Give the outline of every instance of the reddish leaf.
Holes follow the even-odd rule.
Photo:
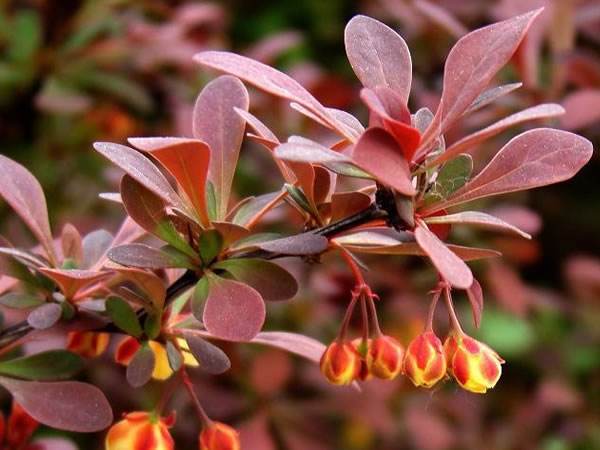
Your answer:
[[[498,86],[488,89],[479,95],[473,102],[465,112],[465,114],[472,112],[484,107],[498,99],[523,86],[523,82],[517,82]]]
[[[340,126],[335,119],[308,91],[292,78],[273,68],[249,58],[231,53],[215,51],[205,51],[194,56],[194,60],[202,65],[231,74],[260,88],[275,95],[291,100],[305,107],[336,129],[349,139],[353,139],[344,126]]]
[[[305,232],[297,235],[255,244],[259,248],[270,252],[293,256],[312,255],[320,253],[326,250],[328,246],[328,241],[325,237],[309,232]]]
[[[213,182],[217,199],[217,219],[223,219],[226,215],[228,208],[232,182],[236,167],[245,127],[245,120],[236,113],[234,109],[248,110],[249,100],[247,90],[238,79],[231,76],[221,76],[206,85],[198,97],[194,106],[193,125],[194,136],[205,142],[211,148],[209,178]]]
[[[56,303],[46,303],[34,309],[28,316],[27,321],[32,328],[40,330],[48,329],[54,325],[60,320],[62,313],[62,309],[60,305]]]
[[[209,283],[209,291],[204,310],[202,320],[207,330],[218,338],[233,341],[248,341],[255,337],[262,327],[265,319],[265,305],[261,296],[256,290],[243,283],[212,276]]]
[[[56,382],[46,382],[24,381],[0,377],[0,384],[8,390],[29,415],[39,422],[50,427],[73,432],[97,432],[106,428],[114,421],[111,407],[104,395],[98,388],[89,384],[74,381]]]
[[[132,282],[147,295],[156,311],[162,310],[166,295],[166,290],[163,280],[156,275],[154,273],[134,268],[116,268],[115,270],[121,274],[123,278]]]
[[[331,222],[337,221],[359,212],[367,208],[371,203],[371,198],[366,194],[359,192],[339,192],[332,195],[331,206]]]
[[[82,238],[77,229],[72,224],[68,223],[63,228],[61,236],[61,242],[63,258],[72,260],[77,264],[81,263],[83,257]]]
[[[460,22],[444,8],[436,4],[426,0],[420,0],[414,3],[414,7],[429,19],[450,33],[454,37],[459,38],[468,32],[464,25]]]
[[[415,230],[415,237],[418,244],[429,257],[444,280],[448,281],[452,286],[462,289],[467,289],[473,282],[473,277],[471,271],[467,265],[441,241],[431,232],[422,226],[418,226]]]
[[[441,100],[433,122],[427,130],[421,146],[425,147],[433,139],[447,130],[464,112],[480,94],[500,69],[506,64],[517,48],[534,19],[541,13],[542,9],[539,9],[474,31],[461,38],[452,49],[447,58],[444,71],[444,85]]]
[[[479,328],[481,322],[481,318],[483,309],[483,294],[481,286],[478,281],[474,277],[473,283],[466,291],[469,300],[471,305],[474,323],[477,328]]]
[[[72,299],[79,290],[96,282],[106,278],[111,275],[111,272],[100,272],[85,270],[80,270],[74,269],[70,270],[64,269],[39,268],[38,270],[46,276],[51,279],[59,286],[61,291],[67,299]]]
[[[0,154],[0,171],[2,175],[0,179],[0,195],[22,219],[46,251],[47,256],[51,262],[56,262],[54,246],[48,218],[47,207],[42,187],[32,174],[21,165]]]
[[[216,263],[213,267],[227,271],[237,280],[247,284],[257,290],[266,301],[276,301],[287,300],[295,296],[298,290],[298,284],[295,278],[286,270],[280,266],[267,260],[250,258],[238,259],[233,258]]]
[[[253,338],[251,342],[272,346],[296,354],[316,363],[318,363],[326,347],[320,342],[310,337],[294,333],[286,332],[261,332]]]
[[[600,103],[600,89],[582,89],[571,94],[565,97],[562,103],[567,113],[561,119],[562,127],[569,130],[581,129],[596,124],[600,121],[600,109],[598,106]]]
[[[225,222],[212,222],[212,226],[219,232],[222,237],[223,243],[223,248],[226,248],[233,243],[249,235],[250,234],[250,230],[242,226],[233,223]]]
[[[412,184],[410,172],[407,160],[403,156],[402,151],[392,136],[384,130],[379,128],[371,128],[365,132],[354,147],[353,160],[363,169],[375,176],[380,182],[393,188],[404,195],[411,196],[415,195],[415,190]]]
[[[171,251],[167,249],[159,249],[143,244],[128,244],[112,248],[108,253],[108,257],[114,262],[121,265],[133,267],[153,269],[170,268],[188,268],[192,269],[194,267],[189,258],[172,247],[170,247]]]
[[[107,252],[113,242],[113,238],[112,234],[105,230],[101,229],[89,233],[82,239],[83,255],[83,261],[81,265],[82,268],[87,269],[96,270],[100,268]],[[127,220],[133,223],[133,222],[129,217]]]
[[[538,187],[566,180],[575,175],[591,158],[593,151],[592,144],[587,140],[577,135],[565,131],[543,128],[528,131],[514,138],[506,144],[480,173],[445,201],[427,208],[421,213],[426,214],[479,198],[494,195]]]
[[[403,39],[393,30],[379,21],[365,16],[359,15],[352,18],[346,26],[344,38],[347,56],[354,71],[364,86],[372,89],[382,85],[392,89],[399,94],[405,104],[407,102],[410,91],[412,75],[412,64],[409,50]]]
[[[154,157],[163,165],[176,180],[189,199],[193,208],[204,226],[210,223],[207,212],[206,199],[206,185],[211,151],[207,144],[201,141],[192,139],[180,139],[158,138],[150,140],[146,138],[130,138],[129,142],[136,147],[149,150]]]
[[[428,166],[440,164],[451,159],[457,155],[466,151],[478,145],[482,142],[491,137],[496,135],[509,128],[520,123],[532,120],[544,119],[564,114],[564,110],[560,105],[550,103],[548,104],[541,104],[518,112],[507,117],[485,128],[463,138],[449,147],[438,157],[427,163]]]
[[[123,145],[106,142],[96,142],[93,147],[105,157],[125,171],[128,175],[149,190],[164,200],[169,204],[186,212],[186,208],[181,199],[158,168],[145,156],[131,148]]]
[[[241,226],[245,226],[253,221],[255,217],[262,214],[267,207],[268,209],[274,200],[279,196],[280,192],[274,192],[272,193],[264,194],[257,197],[249,197],[238,205],[237,210],[232,210],[230,214],[234,216],[231,219],[233,223]]]
[[[486,228],[497,229],[514,233],[527,239],[531,239],[531,235],[526,233],[515,226],[508,223],[496,217],[482,212],[474,211],[467,211],[449,215],[433,216],[425,218],[423,219],[429,224],[464,224],[480,226]]]
[[[152,377],[156,362],[153,350],[147,345],[142,345],[137,351],[128,365],[126,371],[126,377],[127,381],[132,387],[137,388],[142,386],[149,382]]]
[[[184,329],[183,334],[188,345],[191,353],[200,365],[200,368],[210,374],[217,375],[224,373],[230,369],[231,363],[228,357],[223,350],[198,336],[191,331],[185,331]]]

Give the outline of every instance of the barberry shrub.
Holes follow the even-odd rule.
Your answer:
[[[529,189],[570,179],[592,158],[592,144],[578,135],[548,127],[529,130],[509,140],[484,167],[474,175],[472,153],[487,139],[523,121],[553,117],[564,112],[557,104],[544,104],[521,111],[447,145],[443,135],[465,117],[511,91],[506,86],[488,87],[497,73],[511,57],[538,14],[540,9],[469,33],[456,43],[446,61],[441,99],[435,113],[426,108],[410,112],[411,58],[404,40],[389,27],[369,17],[356,16],[346,26],[345,43],[349,61],[363,87],[359,94],[370,115],[366,125],[347,112],[324,106],[295,80],[271,67],[237,54],[215,51],[202,52],[193,59],[203,67],[226,73],[207,84],[196,100],[193,117],[193,137],[131,137],[128,145],[98,142],[94,149],[124,171],[119,192],[101,195],[123,206],[127,216],[115,236],[101,229],[83,236],[70,224],[57,237],[51,232],[43,191],[36,179],[20,164],[0,155],[0,193],[40,243],[31,249],[16,248],[4,239],[0,253],[2,306],[26,311],[26,320],[0,330],[0,382],[30,419],[55,428],[77,432],[93,432],[109,428],[105,448],[174,448],[169,429],[176,419],[165,410],[172,388],[168,388],[153,411],[132,411],[115,424],[110,404],[98,386],[70,380],[88,360],[104,353],[113,339],[114,361],[126,367],[124,375],[131,387],[142,387],[151,380],[176,380],[186,388],[198,414],[200,449],[237,449],[241,445],[235,429],[209,419],[188,374],[194,369],[218,376],[231,368],[228,356],[214,341],[250,342],[277,347],[319,363],[324,376],[335,385],[357,384],[375,378],[390,380],[404,373],[416,386],[431,387],[450,375],[465,389],[481,394],[499,382],[503,360],[488,346],[466,335],[453,308],[452,293],[466,290],[477,327],[483,310],[483,291],[466,262],[500,256],[495,250],[457,245],[447,241],[451,227],[466,225],[531,237],[513,225],[484,212],[454,208],[485,197]],[[309,337],[285,331],[262,331],[267,303],[292,299],[300,287],[295,279],[276,259],[297,256],[308,264],[326,252],[340,254],[356,282],[336,339],[327,346]],[[438,274],[424,331],[406,347],[379,328],[375,295],[363,275],[364,265],[358,254],[426,257]],[[249,110],[249,96],[243,81],[290,102],[291,107],[328,130],[321,141],[292,135],[283,142]],[[233,202],[232,184],[244,138],[257,142],[270,153],[282,177],[281,189]],[[67,348],[15,357],[13,351],[40,332],[53,328],[67,333]],[[265,216],[276,208],[303,218],[297,230],[284,236],[262,231]],[[444,344],[434,332],[433,315],[442,296],[449,314],[451,331]],[[350,322],[355,312],[363,319],[360,335],[351,336]],[[151,245],[138,241],[152,235]]]

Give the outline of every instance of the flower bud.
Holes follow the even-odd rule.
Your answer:
[[[501,375],[501,364],[505,362],[499,356],[496,352],[486,345],[464,334],[454,332],[449,335],[444,344],[444,351],[448,366],[448,369],[462,388],[475,393],[484,393],[489,389],[495,386]]]
[[[367,364],[366,357],[371,340],[370,338],[366,341],[361,338],[355,338],[351,343],[354,348],[360,356],[360,367],[359,372],[356,378],[361,381],[366,381],[370,380],[373,376],[370,372]]]
[[[404,372],[416,386],[431,387],[444,377],[447,368],[441,341],[432,331],[426,331],[415,338],[409,345],[406,351],[404,359]]]
[[[168,430],[169,424],[167,420],[156,417],[146,412],[133,412],[124,416],[123,420],[113,425],[110,429],[106,438],[105,445],[105,450],[174,450],[174,442]]]
[[[398,376],[402,371],[403,365],[404,348],[396,339],[390,336],[380,336],[370,341],[366,357],[367,364],[369,372],[379,379],[391,380]]]
[[[211,424],[203,429],[199,436],[199,446],[200,450],[240,450],[240,441],[238,432],[233,428],[225,424],[218,422],[212,422]]]
[[[335,341],[329,345],[321,357],[320,366],[321,371],[326,378],[332,383],[338,385],[345,385],[349,384],[357,378],[361,369],[361,359],[360,355],[351,343],[347,342],[339,342]]]
[[[68,333],[67,338],[67,343],[66,348],[70,351],[86,358],[92,358],[97,357],[103,354],[107,347],[111,336],[107,333],[101,333],[89,331],[73,331]]]

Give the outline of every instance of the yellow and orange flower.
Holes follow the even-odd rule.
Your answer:
[[[445,376],[447,368],[446,362],[441,341],[432,331],[426,331],[415,338],[409,345],[406,351],[404,359],[404,372],[416,386],[420,386],[430,388]]]
[[[239,433],[233,428],[225,424],[218,422],[212,422],[211,424],[203,429],[199,436],[199,450],[240,450],[241,445],[240,444]]]
[[[147,412],[132,412],[125,415],[123,419],[111,427],[107,435],[105,443],[105,450],[174,450],[174,441],[168,430],[172,424],[172,420],[159,418]]]
[[[174,372],[170,366],[165,346],[157,341],[149,341],[148,344],[154,354],[155,360],[155,364],[152,376],[153,379],[161,381],[170,378]],[[115,354],[115,361],[120,364],[127,366],[131,361],[138,350],[141,346],[140,342],[135,338],[128,336],[121,341],[118,345]],[[190,352],[187,343],[184,339],[178,339],[177,342],[182,352],[183,361],[186,366],[197,367],[199,364]]]
[[[396,339],[390,336],[379,336],[369,342],[366,358],[367,365],[369,373],[380,379],[391,380],[397,377],[403,371],[403,366],[404,348]]]
[[[453,332],[447,338],[444,344],[444,351],[449,371],[453,376],[462,388],[475,393],[484,393],[495,386],[501,375],[501,364],[505,362],[497,353],[488,346],[468,336],[463,333]]]
[[[73,331],[68,333],[66,348],[74,353],[86,358],[94,358],[103,354],[108,346],[110,339],[110,334],[90,331]]]
[[[337,385],[346,385],[351,383],[359,376],[361,368],[361,357],[352,343],[346,342],[339,342],[337,341],[330,344],[322,355],[320,362],[320,367],[321,371],[328,381]]]

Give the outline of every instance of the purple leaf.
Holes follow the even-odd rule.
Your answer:
[[[114,262],[121,265],[133,267],[153,269],[170,268],[194,268],[188,257],[171,247],[171,251],[151,247],[145,244],[133,243],[112,248],[108,253],[108,258]]]
[[[593,149],[591,142],[577,135],[565,131],[541,128],[528,131],[514,138],[506,144],[480,173],[445,201],[423,209],[422,214],[427,215],[445,208],[483,197],[534,188],[563,181],[572,177],[588,162],[592,155]]]
[[[0,196],[6,201],[25,223],[44,248],[49,259],[55,263],[56,258],[53,241],[49,223],[45,197],[41,185],[29,171],[21,165],[0,154],[0,171],[2,175],[0,179]]]
[[[118,144],[106,142],[95,142],[94,148],[113,163],[118,166],[139,183],[171,205],[180,209],[186,212],[186,208],[181,199],[161,172],[149,159],[137,151],[129,147]]]
[[[245,127],[245,120],[233,109],[248,110],[249,104],[249,99],[247,91],[243,84],[237,78],[225,75],[218,78],[207,84],[201,92],[196,101],[193,114],[193,135],[206,143],[210,149],[210,159],[209,178],[213,182],[217,199],[217,219],[223,219],[227,213],[233,178],[237,164]]]
[[[200,365],[200,368],[210,374],[217,375],[224,373],[230,369],[231,363],[227,355],[218,347],[207,341],[190,331],[186,332],[184,329],[183,334],[189,347],[191,353]]]
[[[465,111],[486,87],[498,71],[506,64],[517,48],[534,19],[541,13],[542,8],[516,17],[478,29],[461,38],[452,49],[447,58],[444,71],[444,83],[442,95],[434,120],[423,137],[422,147],[424,147],[440,134],[444,133]]]
[[[46,303],[36,308],[28,315],[27,320],[28,323],[32,328],[40,330],[48,329],[54,325],[60,320],[62,313],[62,307],[57,303]]]
[[[137,388],[142,386],[149,382],[152,377],[156,362],[153,350],[147,345],[142,345],[137,351],[128,365],[126,371],[126,377],[128,382],[132,387]]]
[[[336,129],[349,139],[353,139],[348,133],[345,126],[340,126],[332,115],[303,87],[296,81],[287,75],[273,68],[254,60],[234,53],[215,51],[206,51],[195,55],[194,60],[204,66],[231,74],[268,92],[295,102],[303,106]]]
[[[310,337],[290,332],[261,332],[250,341],[253,343],[268,345],[274,347],[296,354],[316,363],[318,363],[326,347],[324,344]]]
[[[436,268],[442,277],[453,286],[460,289],[467,289],[473,282],[473,277],[471,271],[467,265],[454,253],[432,232],[422,226],[418,226],[415,230],[415,237],[418,244],[429,257]]]
[[[0,384],[8,390],[29,415],[41,423],[50,427],[73,432],[97,432],[106,428],[113,422],[113,415],[111,407],[103,393],[96,387],[90,384],[73,381],[57,382],[40,382],[24,381],[0,377]]]
[[[321,253],[327,249],[328,245],[328,241],[325,237],[309,232],[305,232],[305,233],[283,238],[255,244],[260,249],[275,253],[292,256],[314,255],[315,254]]]
[[[118,268],[117,271],[126,279],[134,283],[150,300],[155,311],[160,311],[163,307],[166,295],[166,288],[162,279],[152,272],[147,271],[135,268]]]
[[[477,328],[479,328],[481,322],[481,318],[483,309],[483,294],[481,286],[479,282],[474,278],[473,283],[466,291],[469,300],[471,305],[474,323]]]
[[[403,155],[402,150],[391,135],[381,128],[369,128],[361,137],[354,147],[353,159],[360,167],[373,175],[382,183],[393,188],[404,195],[413,196],[416,192],[412,184],[408,163]]]
[[[251,340],[262,328],[265,318],[265,305],[263,299],[256,290],[245,284],[236,281],[224,279],[212,275],[209,280],[209,290],[204,309],[202,320],[207,330],[212,334],[221,339],[244,342]]]
[[[266,301],[278,301],[287,300],[295,296],[298,290],[298,284],[295,278],[286,270],[280,266],[267,260],[250,258],[240,259],[233,258],[219,262],[212,268],[225,270],[229,273],[237,280],[247,284],[257,290]]]
[[[200,140],[175,138],[130,138],[129,142],[133,145],[144,150],[148,149],[151,153],[167,170],[175,179],[189,200],[193,209],[197,214],[202,224],[207,226],[210,222],[207,214],[206,195],[206,183],[211,153],[209,146]]]
[[[497,229],[514,233],[527,239],[531,239],[531,235],[521,230],[515,226],[491,215],[482,212],[474,211],[466,211],[459,213],[441,216],[435,216],[427,217],[422,220],[429,224],[464,224],[480,226],[486,228]]]
[[[409,50],[404,40],[393,30],[381,22],[366,16],[359,15],[352,18],[346,26],[344,40],[348,59],[355,73],[365,87],[373,89],[379,86],[385,86],[392,89],[402,98],[403,102],[407,103],[410,91],[412,75],[412,64]]]
[[[478,145],[482,142],[491,137],[496,135],[509,128],[520,123],[532,120],[544,119],[558,116],[564,114],[564,110],[560,105],[551,103],[547,104],[542,104],[520,111],[505,118],[485,128],[463,138],[449,147],[438,157],[427,163],[428,166],[440,164],[451,159],[457,155],[466,151]]]
[[[465,114],[473,112],[478,110],[513,91],[522,87],[523,83],[521,82],[517,82],[515,83],[511,83],[498,86],[488,89],[482,93],[476,98],[465,112]]]

